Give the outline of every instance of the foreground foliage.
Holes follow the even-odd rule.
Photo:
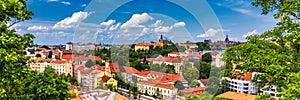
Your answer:
[[[35,71],[31,71],[27,65],[28,58],[25,57],[26,52],[25,51],[25,47],[33,46],[33,40],[34,36],[30,34],[25,34],[23,35],[17,34],[15,30],[9,29],[12,25],[25,20],[29,20],[33,14],[31,11],[27,10],[26,4],[26,0],[1,0],[0,3],[0,48],[0,100],[7,99],[18,99],[22,100],[27,99],[56,99],[58,98],[63,99],[67,99],[73,96],[69,93],[68,86],[71,84],[65,80],[68,80],[60,75],[55,75],[52,69],[46,69],[45,73],[40,73]]]
[[[262,9],[262,14],[268,14],[269,12],[276,11],[273,18],[280,20],[274,28],[275,29],[262,33],[264,34],[247,37],[248,43],[228,48],[225,53],[226,57],[226,62],[229,66],[233,66],[232,69],[241,69],[246,72],[261,72],[265,74],[260,75],[253,80],[260,90],[266,86],[277,86],[277,89],[282,97],[288,99],[294,99],[300,96],[300,60],[299,56],[300,50],[300,25],[299,21],[300,17],[300,4],[299,0],[255,0],[252,4],[255,6],[260,6]]]

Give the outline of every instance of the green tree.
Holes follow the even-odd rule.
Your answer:
[[[162,70],[159,64],[151,64],[150,67],[151,65],[150,69],[153,71],[161,71]]]
[[[256,76],[253,80],[258,88],[262,88],[265,86],[271,86],[276,85],[280,95],[284,97],[283,98],[292,100],[300,96],[300,70],[300,61],[299,57],[300,49],[300,25],[299,21],[300,17],[300,13],[299,0],[255,0],[252,4],[257,7],[260,7],[262,10],[262,14],[268,14],[272,12],[275,18],[279,21],[273,29],[265,32],[260,35],[256,35],[247,37],[248,43],[227,48],[225,52],[226,61],[227,65],[232,66],[232,70],[236,69],[240,69],[245,72],[254,72],[256,71],[261,72],[264,74]]]
[[[41,57],[41,54],[36,54],[35,57]]]
[[[197,81],[199,80],[194,80],[190,83],[190,87],[199,87],[200,85],[201,84]]]
[[[95,62],[90,59],[86,61],[88,62],[85,63],[85,67],[89,68],[95,65]]]
[[[51,58],[52,60],[52,55],[53,55],[52,51],[49,51],[48,57],[46,58]]]
[[[191,67],[187,69],[187,70],[183,75],[183,76],[188,82],[192,82],[192,80],[197,80],[199,77],[199,70],[198,72],[197,68]]]
[[[212,59],[212,57],[210,53],[206,53],[202,55],[202,61],[209,63],[211,63]]]
[[[200,79],[207,79],[209,77],[211,68],[211,65],[203,61],[199,61],[199,62],[194,63],[194,65],[198,70],[200,74],[199,73],[200,77],[199,75]]]
[[[182,82],[178,80],[177,80],[174,85],[178,90],[183,90],[185,88]]]
[[[65,80],[61,80],[59,75],[55,75],[53,71],[48,71],[47,68],[45,72],[41,73],[35,71],[29,70],[29,67],[27,65],[27,61],[30,59],[24,55],[26,54],[25,48],[33,46],[33,40],[34,36],[30,34],[26,34],[22,35],[18,34],[14,29],[8,29],[12,26],[17,23],[22,21],[31,19],[33,12],[27,10],[26,0],[1,0],[0,3],[0,42],[1,40],[0,47],[0,81],[1,79],[0,86],[0,100],[13,99],[58,99],[56,98],[64,99],[68,99],[72,96],[70,95],[68,87],[71,84]]]

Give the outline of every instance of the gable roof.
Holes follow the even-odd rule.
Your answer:
[[[101,82],[105,83],[112,77],[110,77],[106,75],[104,75],[101,80]]]

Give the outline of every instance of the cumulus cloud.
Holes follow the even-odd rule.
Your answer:
[[[242,36],[244,38],[248,37],[249,36],[257,34],[257,31],[255,30],[252,31],[247,33]]]
[[[110,31],[117,30],[121,24],[122,23],[117,23],[116,25],[112,25],[109,29]]]
[[[138,27],[143,27],[143,26],[139,24],[144,23],[150,20],[153,20],[154,18],[146,13],[141,13],[143,14],[135,14],[126,22],[122,25],[121,24],[121,28],[125,28]]]
[[[150,27],[158,27],[162,25],[163,23],[163,21],[161,20],[156,20],[156,22],[155,23],[150,25]]]
[[[200,38],[211,37],[217,36],[216,35],[221,33],[224,32],[229,31],[230,30],[216,29],[211,28],[209,29],[205,32],[206,33],[200,34],[196,37]]]
[[[186,25],[185,22],[179,22],[177,23],[176,23],[172,26],[177,27],[184,27]]]
[[[150,31],[150,29],[146,27],[145,27],[142,29],[142,33],[146,33]]]
[[[28,27],[27,30],[32,31],[48,31],[48,27],[43,26],[39,26],[33,25],[35,26]]]
[[[115,20],[107,20],[109,21],[100,23],[100,25],[105,26],[109,26],[115,23],[117,21]]]
[[[156,33],[160,33],[161,32],[166,33],[170,32],[171,29],[172,31],[173,26],[160,26],[154,29],[155,34]]]
[[[85,12],[79,11],[81,12],[72,13],[74,14],[70,17],[68,17],[56,23],[53,27],[53,29],[66,29],[73,28],[76,23],[81,21],[87,18],[91,13]]]
[[[62,1],[61,3],[67,5],[71,5],[71,3],[66,1]]]
[[[88,5],[86,4],[82,4],[81,7],[86,7]]]

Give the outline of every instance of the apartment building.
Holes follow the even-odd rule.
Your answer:
[[[43,72],[47,66],[51,66],[55,71],[55,73],[60,74],[64,74],[68,75],[68,74],[72,75],[72,68],[73,68],[71,63],[68,63],[62,60],[57,60],[45,59],[41,59],[43,60],[39,60],[34,63],[30,63],[30,69],[32,70],[36,70],[40,72]]]

